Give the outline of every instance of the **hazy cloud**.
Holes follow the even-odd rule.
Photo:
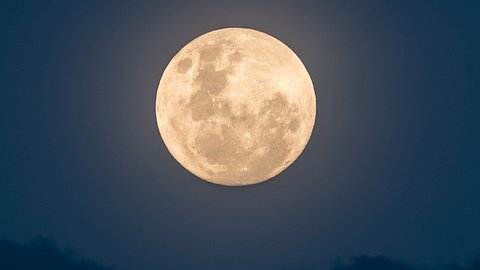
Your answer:
[[[6,240],[0,240],[0,269],[11,270],[85,270],[113,270],[113,267],[105,267],[98,263],[88,261],[75,252],[68,250],[60,250],[51,240],[44,238],[38,238],[25,244],[21,244]]]

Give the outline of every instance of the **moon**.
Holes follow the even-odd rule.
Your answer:
[[[304,65],[292,50],[276,38],[257,30],[242,28],[225,28],[203,34],[186,45],[175,55],[166,68],[159,83],[156,100],[156,118],[161,137],[172,156],[186,169],[198,177],[212,183],[230,186],[239,186],[256,184],[272,178],[290,166],[299,156],[307,144],[312,133],[316,114],[316,99],[312,81]]]

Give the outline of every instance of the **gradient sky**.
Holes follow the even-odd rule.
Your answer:
[[[323,267],[341,256],[382,255],[414,263],[434,264],[468,260],[480,252],[480,1],[275,1],[193,1],[3,1],[0,5],[1,38],[0,43],[0,238],[22,243],[37,236],[46,236],[104,264],[134,269],[186,269],[232,270],[283,269],[297,267]],[[193,38],[212,30],[226,27],[248,27],[268,33],[286,44],[302,59],[314,83],[317,100],[317,118],[312,137],[304,152],[292,166],[275,178],[260,185],[236,188],[218,186],[201,181],[181,167],[169,154],[160,137],[155,121],[155,95],[162,72],[174,54]]]

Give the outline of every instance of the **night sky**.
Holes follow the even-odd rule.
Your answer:
[[[450,268],[446,264],[456,262],[466,269],[480,269],[480,198],[480,1],[330,1],[324,2],[192,1],[2,1],[0,8],[0,269],[95,269],[256,270],[310,269],[399,270],[430,266]],[[201,34],[224,27],[246,27],[266,32],[288,45],[304,63],[314,83],[317,101],[317,119],[312,136],[304,152],[293,165],[272,180],[258,185],[242,187],[224,187],[200,180],[181,167],[168,152],[159,134],[155,117],[155,97],[161,75],[172,57],[187,43]]]

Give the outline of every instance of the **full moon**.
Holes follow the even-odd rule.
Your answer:
[[[255,184],[265,181],[277,175],[291,165],[303,151],[312,133],[316,112],[316,100],[312,81],[305,67],[293,51],[280,41],[269,35],[255,30],[242,28],[226,28],[207,33],[198,37],[186,45],[175,55],[166,68],[161,78],[156,97],[156,114],[158,127],[162,138],[172,156],[186,169],[200,178],[212,183],[230,186],[239,186]]]

